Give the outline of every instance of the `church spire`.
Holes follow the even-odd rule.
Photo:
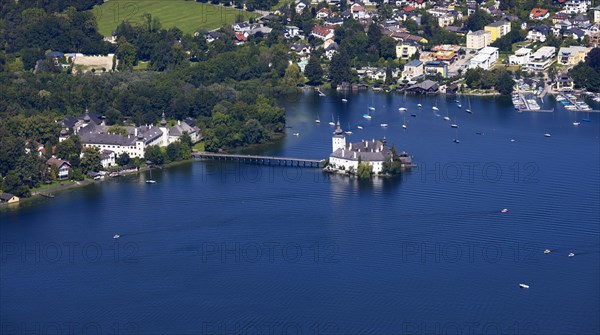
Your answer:
[[[341,128],[339,118],[338,116],[338,120],[336,124],[336,129],[334,133],[336,135],[341,135],[343,134],[343,130]]]
[[[165,118],[165,114],[163,110],[162,114],[162,118],[160,122],[161,126],[166,126],[167,122]]]

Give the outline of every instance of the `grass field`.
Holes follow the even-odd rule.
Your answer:
[[[110,36],[112,32],[121,22],[126,20],[132,23],[141,23],[143,14],[148,13],[159,19],[163,28],[177,27],[185,33],[193,33],[199,28],[210,30],[229,24],[235,23],[240,13],[243,14],[244,20],[248,20],[251,17],[257,17],[257,14],[226,7],[183,0],[109,0],[98,6],[92,10],[97,20],[99,32],[105,36]]]

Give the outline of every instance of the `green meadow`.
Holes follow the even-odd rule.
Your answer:
[[[123,20],[132,23],[141,23],[143,19],[143,14],[148,13],[159,19],[163,28],[177,27],[185,33],[192,33],[201,28],[208,30],[215,29],[227,24],[235,23],[241,13],[246,21],[251,17],[258,17],[257,13],[251,13],[233,8],[201,3],[190,0],[110,0],[92,9],[97,21],[99,32],[105,36],[109,36]]]

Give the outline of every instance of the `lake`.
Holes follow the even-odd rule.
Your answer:
[[[326,158],[331,150],[331,120],[339,120],[342,128],[353,132],[346,141],[385,138],[388,144],[410,153],[418,167],[396,179],[361,180],[323,174],[319,169],[249,165],[219,161],[185,163],[151,173],[157,184],[145,184],[146,175],[130,176],[56,194],[55,199],[35,199],[15,209],[0,209],[0,334],[101,334],[588,334],[600,333],[600,114],[590,113],[591,123],[571,124],[588,115],[565,110],[547,96],[544,107],[555,108],[554,113],[517,113],[508,99],[461,97],[462,109],[451,98],[364,92],[344,95],[328,91],[326,98],[307,92],[284,99],[288,128],[284,140],[245,152],[305,158]],[[371,121],[361,117],[373,105]],[[520,282],[531,288],[519,289]]]

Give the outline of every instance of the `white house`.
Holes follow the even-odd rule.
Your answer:
[[[588,9],[588,6],[592,5],[591,4],[591,0],[570,0],[565,3],[563,12],[570,14],[585,13],[586,13]]]
[[[554,60],[556,52],[556,48],[554,47],[544,46],[539,49],[534,53],[530,57],[529,63],[526,64],[526,69],[530,71],[542,71],[548,68]]]
[[[101,153],[101,164],[105,169],[116,164],[116,155],[113,151],[109,150],[102,150]]]
[[[295,26],[286,26],[284,36],[288,38],[292,38],[299,35],[299,28]]]
[[[550,32],[550,28],[547,26],[540,25],[542,26],[537,26],[531,29],[528,33],[526,37],[527,40],[534,42],[539,42],[543,43],[546,41],[548,33]]]
[[[361,5],[357,3],[354,3],[350,8],[351,13],[353,18],[356,20],[360,19],[365,18],[365,8]]]
[[[424,74],[424,69],[423,62],[422,62],[418,60],[413,60],[405,64],[402,74],[402,80],[406,80],[411,81],[418,78],[422,77]]]
[[[488,70],[494,65],[498,58],[498,48],[492,47],[485,47],[478,52],[470,61],[469,66],[471,69],[479,67]]]
[[[512,65],[519,65],[521,66],[526,64],[529,62],[532,50],[533,49],[525,48],[521,48],[517,50],[516,50],[514,54],[509,56],[509,63]]]

